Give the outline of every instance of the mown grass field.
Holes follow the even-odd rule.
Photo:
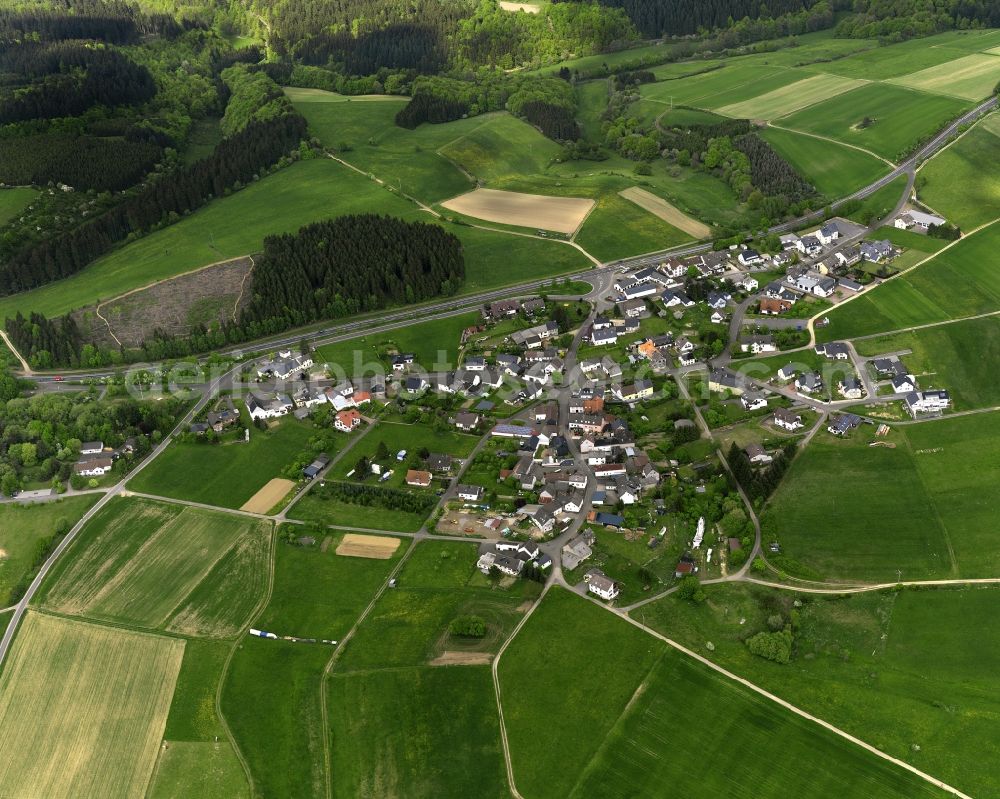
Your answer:
[[[959,46],[951,32],[935,36],[917,38],[887,46],[878,46],[863,52],[825,63],[814,64],[811,68],[819,71],[871,80],[885,80],[911,74],[961,57],[965,54],[955,47]],[[968,32],[967,38],[975,37],[976,33]]]
[[[825,341],[858,337],[1000,310],[1000,274],[992,266],[993,253],[1000,242],[1000,224],[995,223],[945,249],[915,268],[869,291],[829,313],[830,324],[817,331],[818,340]]]
[[[660,796],[665,784],[680,797],[822,797],[830,795],[904,797],[943,795],[920,780],[717,674],[601,609],[558,588],[551,592],[502,657],[499,669],[504,712],[518,790],[526,797],[607,795],[613,797]],[[537,730],[545,728],[560,747],[538,747]],[[593,668],[593,662],[615,662],[614,670]]]
[[[994,113],[979,123],[959,140],[925,164],[920,170],[918,194],[921,200],[944,216],[952,223],[964,229],[972,229],[997,217],[1000,206],[1000,176],[983,165],[1000,163],[1000,115]]]
[[[860,354],[871,355],[909,350],[913,353],[903,356],[903,360],[922,388],[947,388],[957,411],[1000,405],[1000,385],[995,378],[1000,362],[1000,317],[984,317],[935,327],[866,339],[856,342]]]
[[[734,118],[771,119],[781,117],[844,93],[861,85],[861,81],[834,75],[819,74],[808,76],[782,87],[728,105],[714,107],[717,112]]]
[[[985,100],[992,92],[1000,75],[1000,66],[993,55],[981,54],[971,54],[946,63],[929,67],[911,74],[893,79],[891,82],[929,92],[933,92],[973,101]]]
[[[394,796],[422,799],[477,797],[503,799],[509,796],[502,754],[495,698],[489,666],[424,667],[332,675],[328,691],[331,728],[333,795],[366,799]]]
[[[25,505],[6,503],[0,506],[0,548],[3,552],[0,562],[0,600],[5,606],[11,603],[7,600],[11,591],[32,568],[39,543],[54,535],[57,523],[64,519],[68,530],[99,499],[96,495],[86,495],[41,503]]]
[[[714,109],[739,99],[765,93],[784,86],[807,75],[791,71],[786,68],[741,60],[735,60],[722,63],[719,69],[705,71],[686,77],[642,85],[639,92],[642,97],[668,105],[689,105],[705,109]]]
[[[186,799],[193,796],[213,797],[213,799],[249,799],[250,793],[244,771],[231,745],[227,740],[216,742],[188,742],[170,741],[160,754],[155,773],[148,793],[149,799]]]
[[[866,446],[875,431],[866,425],[841,441],[822,432],[796,460],[766,508],[763,519],[765,540],[778,538],[784,552],[775,562],[791,574],[845,581],[896,581],[898,568],[904,580],[993,576],[1000,568],[1000,557],[991,545],[992,525],[989,519],[997,504],[997,468],[991,456],[991,440],[1000,433],[1000,417],[993,413],[923,423],[894,429],[886,440],[896,444],[895,449]]]
[[[0,189],[0,225],[3,225],[20,213],[38,194],[37,190],[26,187]]]
[[[325,797],[323,769],[323,739],[320,704],[320,681],[323,670],[334,651],[329,645],[296,643],[249,637],[239,644],[222,688],[221,707],[236,741],[250,765],[255,791],[262,796]],[[321,540],[315,547],[301,548],[282,543],[277,547],[273,592],[269,604],[254,624],[259,628],[286,635],[340,639],[348,632],[398,559],[374,560],[336,556],[335,551],[340,536],[332,536],[328,542]]]
[[[563,150],[560,146],[523,121],[505,113],[490,117],[482,124],[465,134],[445,144],[440,150],[440,154],[479,180],[490,182],[511,175],[532,174],[544,171],[551,161],[558,157]]]
[[[383,369],[388,366],[385,356],[390,349],[403,353],[412,353],[420,364],[427,369],[433,369],[440,352],[444,353],[443,363],[447,364],[444,369],[455,368],[462,332],[466,328],[480,323],[482,318],[480,312],[469,313],[421,322],[387,332],[360,336],[349,340],[319,347],[313,357],[319,363],[327,363],[339,366],[348,376],[364,373],[366,365],[378,364]]]
[[[705,588],[709,599],[700,605],[670,597],[642,608],[635,616],[663,633],[785,699],[974,796],[994,795],[1000,785],[994,768],[997,744],[987,734],[1000,719],[1000,705],[990,687],[998,658],[995,635],[984,635],[979,620],[991,620],[1000,601],[997,588],[986,588],[869,593],[847,597],[819,597],[752,586],[729,585]],[[787,619],[797,599],[799,622],[793,660],[789,665],[776,664],[750,654],[744,640],[767,627],[767,617],[779,612]]]
[[[831,198],[838,198],[846,196],[889,172],[888,166],[867,153],[848,147],[837,146],[828,141],[771,126],[761,132],[761,136],[802,175],[812,182],[819,192]],[[902,194],[901,186],[894,199]]]
[[[92,796],[143,797],[155,762],[184,647],[183,641],[52,617],[33,612],[26,615],[0,684],[0,744],[7,755],[0,761],[0,794],[7,796],[73,797]]]
[[[267,527],[263,523],[231,515],[138,499],[121,498],[101,510],[73,544],[73,558],[60,561],[43,596],[44,607],[58,612],[161,629],[169,623],[174,631],[214,637],[229,637],[242,627],[266,585]]]
[[[175,441],[152,463],[129,482],[129,488],[135,491],[238,509],[272,478],[280,476],[281,470],[306,448],[313,429],[312,424],[294,419],[290,415],[279,419],[276,426],[266,431],[251,427],[250,441],[209,445],[198,442]]]
[[[955,98],[925,93],[894,85],[871,83],[779,119],[780,124],[785,127],[825,136],[866,149],[891,160],[898,160],[916,142],[932,134],[969,107],[969,102]],[[858,125],[867,117],[874,122],[863,129]]]

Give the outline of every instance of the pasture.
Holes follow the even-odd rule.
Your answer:
[[[968,108],[969,102],[955,98],[915,91],[905,87],[872,82],[798,112],[782,117],[781,126],[827,137],[863,148],[891,160],[899,160],[917,142],[931,135]],[[872,121],[865,128],[860,125],[866,118]]]
[[[328,704],[331,727],[331,766],[334,796],[376,799],[388,796],[405,796],[409,799],[477,797],[503,799],[509,796],[503,762],[494,690],[488,665],[442,667],[428,666],[331,675],[328,684]]]
[[[18,215],[38,195],[38,191],[28,187],[0,188],[0,226],[4,225],[11,219]]]
[[[819,597],[755,586],[726,585],[706,587],[707,601],[698,605],[669,596],[634,613],[655,629],[785,699],[974,796],[994,795],[1000,785],[993,764],[998,748],[987,732],[1000,721],[1000,706],[989,686],[1000,658],[994,635],[984,635],[979,620],[985,620],[989,630],[1000,598],[997,588],[969,588],[873,593],[835,597]],[[766,619],[777,612],[788,617],[796,600],[799,621],[792,664],[777,665],[749,653],[744,640],[767,627]],[[714,648],[710,652],[704,645],[710,640]]]
[[[936,66],[932,66],[914,73],[892,79],[890,82],[928,92],[942,94],[972,101],[983,100],[989,96],[1000,79],[1000,63],[995,56],[984,54],[972,54]]]
[[[834,75],[820,74],[798,80],[780,88],[731,104],[714,108],[718,113],[735,118],[770,119],[781,117],[819,103],[863,85],[862,81]]]
[[[57,612],[162,629],[178,610],[180,617],[170,624],[181,631],[226,637],[241,628],[250,609],[245,602],[256,602],[264,585],[261,572],[266,555],[266,534],[261,523],[236,516],[138,499],[115,499],[91,521],[73,545],[73,558],[60,561],[42,601],[45,607]],[[235,546],[238,550],[209,581],[214,569]],[[216,596],[217,589],[241,585],[241,591]],[[208,580],[210,586],[188,601],[194,591]]]
[[[823,72],[871,80],[885,80],[904,76],[960,58],[963,54],[962,50],[954,49],[950,38],[953,34],[944,34],[936,36],[916,38],[887,46],[878,46],[863,52],[825,63],[814,64],[811,68]]]
[[[442,207],[469,216],[501,224],[549,230],[569,235],[575,233],[594,205],[594,201],[586,198],[556,197],[480,188],[441,203]]]
[[[827,140],[772,126],[762,130],[760,135],[765,140],[822,194],[829,198],[838,198],[847,196],[881,176],[889,172],[888,165],[866,152],[850,147],[837,145]],[[901,186],[894,199],[902,194]]]
[[[992,264],[992,258],[1000,238],[1000,224],[994,223],[942,250],[912,270],[894,278],[830,312],[830,325],[817,331],[819,340],[826,341],[863,336],[986,313],[1000,310],[1000,275]]]
[[[41,503],[29,504],[5,503],[0,506],[0,585],[0,602],[4,607],[10,604],[9,598],[12,590],[26,578],[35,566],[36,554],[41,543],[54,536],[57,524],[65,523],[67,532],[76,522],[99,498],[94,495],[85,495]]]
[[[313,429],[312,424],[294,419],[289,415],[279,420],[276,426],[264,431],[251,427],[250,442],[237,441],[214,445],[177,439],[152,463],[129,482],[130,490],[236,509],[240,508],[287,465],[306,449]]]
[[[184,641],[87,624],[31,612],[26,617],[5,667],[0,692],[0,744],[7,755],[0,762],[0,795],[48,797],[113,796],[143,798],[157,754],[184,648]]]
[[[557,143],[547,138],[532,126],[509,114],[488,115],[485,122],[467,133],[445,144],[439,151],[440,155],[454,163],[463,171],[482,181],[490,182],[511,175],[532,174],[544,171],[549,164],[561,154],[561,148]]]
[[[919,173],[918,195],[920,199],[954,224],[966,230],[972,229],[997,217],[1000,206],[1000,178],[993,170],[984,169],[984,165],[1000,163],[1000,115],[993,113],[980,122],[956,142],[924,164]]]
[[[230,743],[226,740],[217,742],[192,742],[168,741],[161,751],[148,793],[149,799],[187,799],[192,796],[211,797],[215,799],[249,799],[250,793],[244,771]]]
[[[711,229],[703,223],[688,216],[672,205],[658,196],[639,187],[633,187],[620,191],[619,195],[692,237],[697,239],[706,238],[711,235]]]

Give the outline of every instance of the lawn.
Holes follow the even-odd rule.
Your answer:
[[[412,353],[418,363],[428,370],[435,369],[435,364],[443,363],[442,370],[455,368],[462,332],[466,328],[481,323],[483,317],[476,311],[423,322],[408,324],[395,330],[359,336],[346,341],[329,344],[317,348],[313,358],[319,363],[337,364],[348,375],[370,374],[374,364],[379,370],[386,370],[389,365],[389,350],[401,353]]]
[[[913,353],[903,356],[903,360],[922,388],[947,388],[957,411],[1000,405],[1000,385],[995,378],[1000,364],[1000,317],[986,317],[928,328],[875,337],[857,342],[859,352],[865,355],[875,355],[909,349]]]
[[[136,491],[238,509],[271,479],[279,476],[284,468],[306,449],[314,429],[312,424],[286,416],[279,420],[276,426],[266,431],[252,428],[249,442],[235,441],[216,445],[190,441],[175,441],[145,469],[129,482],[129,488]]]
[[[332,675],[328,685],[328,695],[332,745],[333,796],[373,799],[389,796],[404,796],[410,799],[475,797],[502,799],[510,796],[503,763],[495,697],[488,665],[375,670],[361,673]]]
[[[929,137],[968,108],[969,102],[949,97],[929,94],[898,86],[874,83],[865,85],[780,119],[781,126],[825,136],[866,149],[891,160],[899,160],[917,143]],[[867,117],[873,123],[863,129],[858,125]]]
[[[802,79],[767,92],[727,105],[714,107],[717,112],[734,118],[772,119],[790,114],[849,91],[862,85],[862,81],[835,75],[820,74],[807,77],[803,75]],[[745,94],[754,92],[753,86],[749,88]]]
[[[978,101],[988,98],[993,91],[1000,76],[1000,65],[995,56],[984,54],[971,54],[946,63],[929,67],[914,73],[894,79],[890,82],[929,92],[933,92],[973,101]]]
[[[266,583],[267,523],[221,513],[133,498],[118,498],[100,511],[73,544],[73,558],[61,561],[44,596],[44,606],[57,612],[161,629],[169,622],[173,631],[227,638],[239,630],[262,595]]]
[[[822,194],[833,199],[848,196],[861,187],[869,184],[890,170],[885,163],[864,152],[848,147],[841,147],[826,141],[787,130],[772,127],[762,131],[761,136]],[[896,196],[897,200],[901,192],[901,187]]]
[[[667,635],[779,696],[974,796],[996,795],[1000,785],[993,764],[998,747],[989,732],[1000,720],[1000,706],[992,689],[993,675],[1000,662],[996,636],[988,634],[1000,597],[996,588],[887,592],[824,598],[751,586],[731,585],[706,587],[707,601],[701,605],[669,597],[640,609],[634,615]],[[743,641],[766,627],[767,617],[779,613],[788,619],[796,602],[799,621],[793,660],[789,665],[776,664],[751,655]]]
[[[86,495],[41,503],[23,505],[11,503],[0,504],[0,550],[4,551],[0,563],[0,601],[4,607],[10,604],[10,592],[33,570],[39,545],[55,535],[57,524],[64,523],[67,532],[98,499],[97,495]]]
[[[984,169],[984,165],[1000,163],[1000,115],[994,113],[987,117],[961,138],[924,165],[919,172],[918,197],[956,226],[969,230],[996,218],[1000,212],[1000,177],[993,170]]]
[[[38,194],[37,190],[27,187],[17,187],[0,189],[0,226],[4,225],[23,210]]]
[[[31,612],[25,618],[5,668],[0,691],[0,745],[8,755],[0,763],[0,795],[52,797],[112,796],[142,799],[156,759],[185,643],[180,640],[97,626]]]
[[[1000,310],[1000,274],[993,267],[993,256],[1000,241],[1000,224],[995,223],[943,250],[919,266],[869,291],[829,313],[830,325],[818,330],[818,338],[823,341],[862,336],[898,330],[916,325],[935,323]]]
[[[843,215],[850,220],[866,225],[875,220],[883,219],[895,209],[908,185],[907,175],[901,175],[860,201],[857,209]]]
[[[538,583],[518,579],[508,587],[493,588],[475,566],[478,553],[477,543],[424,541],[418,544],[400,573],[397,588],[384,593],[344,650],[336,665],[336,672],[343,673],[402,667],[424,666],[445,652],[477,653],[487,662],[520,618],[519,607],[541,590]],[[448,625],[455,617],[470,614],[481,616],[487,622],[487,635],[481,639],[458,639],[448,633]]]

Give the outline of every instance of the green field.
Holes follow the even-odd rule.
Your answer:
[[[946,218],[950,222],[966,230],[972,229],[997,217],[1000,206],[1000,177],[983,165],[1000,163],[1000,115],[994,113],[984,119],[959,140],[925,164],[919,172],[920,185],[918,192],[920,199]]]
[[[8,188],[0,189],[0,226],[4,225],[11,219],[17,215],[38,195],[38,191],[31,188],[26,187],[22,188]]]
[[[387,332],[360,336],[346,341],[330,344],[317,348],[314,358],[318,363],[336,364],[342,368],[347,375],[364,374],[366,365],[378,364],[384,369],[387,365],[384,359],[388,350],[392,349],[402,353],[413,353],[418,363],[431,370],[442,350],[445,354],[443,362],[449,365],[444,369],[455,368],[462,331],[466,328],[481,323],[482,316],[477,311],[413,324]]]
[[[0,548],[4,552],[0,564],[0,602],[5,606],[9,604],[10,591],[25,577],[35,564],[37,549],[41,542],[53,536],[60,520],[64,520],[68,530],[99,499],[97,495],[87,495],[40,503],[23,505],[11,503],[0,504]]]
[[[1000,385],[995,378],[1000,363],[1000,317],[986,317],[934,327],[865,339],[857,342],[859,354],[870,355],[911,350],[911,354],[903,355],[903,360],[922,388],[947,388],[957,411],[1000,405]]]
[[[701,72],[688,77],[642,85],[639,92],[642,97],[661,102],[665,105],[690,105],[700,108],[714,109],[740,98],[768,92],[779,88],[807,75],[786,68],[736,60],[723,63],[719,69]]]
[[[813,183],[818,191],[830,199],[844,197],[869,184],[889,171],[888,166],[883,162],[862,151],[849,147],[838,146],[827,141],[780,128],[770,127],[762,131],[761,136],[804,177]],[[902,193],[901,188],[896,193],[896,200]]]
[[[906,151],[919,141],[930,136],[969,107],[968,102],[948,97],[929,94],[891,85],[873,83],[858,88],[780,119],[781,126],[828,137],[866,149],[891,160],[899,160]],[[873,123],[864,129],[858,126],[867,116]]]
[[[325,797],[323,739],[320,704],[320,681],[323,670],[334,651],[329,645],[296,643],[249,637],[239,644],[224,682],[221,697],[221,708],[239,748],[249,762],[256,793],[262,796]],[[303,549],[280,543],[277,550],[273,592],[270,602],[255,625],[280,635],[341,639],[354,623],[398,559],[376,560],[342,557],[334,554],[339,536],[327,544]]]
[[[763,519],[765,540],[779,539],[784,553],[774,563],[790,573],[813,579],[818,577],[843,581],[896,581],[900,569],[904,580],[993,576],[1000,567],[1000,556],[991,545],[992,526],[988,517],[996,502],[997,470],[991,459],[991,439],[1000,432],[1000,416],[990,413],[895,428],[886,440],[897,445],[894,449],[867,446],[875,431],[865,425],[843,441],[822,432],[797,459],[767,506]]]
[[[184,647],[181,640],[97,626],[32,612],[26,616],[6,664],[0,691],[0,742],[5,752],[31,756],[9,756],[0,760],[0,795],[50,797],[113,796],[140,799],[144,796],[157,754]]]
[[[941,251],[931,260],[867,292],[829,313],[831,324],[817,331],[819,340],[828,341],[898,330],[916,325],[927,324],[1000,310],[1000,274],[992,266],[992,258],[1000,239],[1000,225],[994,224]]]
[[[943,795],[924,782],[744,688],[578,597],[557,589],[552,591],[505,653],[500,664],[501,696],[517,786],[524,797],[565,796],[656,797],[669,784],[671,795],[690,797],[801,797],[852,796],[907,797]],[[560,747],[538,747],[537,738],[540,728]],[[595,662],[614,662],[614,669],[593,668]]]
[[[228,741],[212,742],[184,742],[170,741],[161,752],[148,794],[149,799],[186,799],[193,796],[213,797],[213,799],[249,799],[250,793],[242,766]]]
[[[238,509],[271,479],[279,476],[283,468],[306,449],[314,429],[312,424],[286,416],[279,420],[277,426],[265,431],[252,428],[249,443],[238,441],[216,445],[207,445],[201,442],[175,441],[145,469],[129,482],[129,488],[135,491]]]
[[[484,123],[464,135],[450,141],[440,149],[440,154],[479,180],[489,182],[511,175],[532,174],[543,171],[562,151],[560,145],[545,137],[532,126],[508,114],[486,117]]]
[[[907,188],[908,182],[907,176],[900,175],[861,201],[857,210],[843,215],[847,218],[865,225],[871,220],[883,218],[895,209]]]
[[[929,67],[909,75],[893,79],[891,82],[929,92],[933,92],[973,101],[978,101],[988,98],[993,91],[1000,76],[1000,65],[995,56],[984,54],[971,54],[947,63]]]
[[[44,606],[57,612],[155,628],[169,626],[175,631],[214,637],[229,637],[241,628],[265,589],[267,524],[242,517],[139,499],[114,500],[94,517],[73,545],[73,559],[60,561],[44,597]]]
[[[861,85],[861,81],[834,75],[821,74],[807,77],[779,88],[724,106],[714,106],[718,113],[737,118],[772,119],[786,115],[844,93]],[[748,95],[754,88],[749,87]]]
[[[496,702],[488,665],[375,670],[350,674],[335,674],[330,678],[328,693],[331,725],[333,796],[373,799],[389,796],[404,796],[408,799],[464,798],[503,799],[509,796],[502,756]]]
[[[1000,595],[995,588],[866,593],[849,597],[819,597],[752,586],[731,584],[706,588],[708,600],[700,605],[669,597],[640,609],[635,615],[663,633],[785,699],[974,796],[994,795],[1000,787],[994,768],[996,743],[987,732],[1000,721],[1000,707],[990,686],[999,654],[991,630]],[[767,627],[767,617],[778,612],[787,620],[794,609],[799,618],[794,657],[790,665],[779,665],[750,654],[744,640]],[[714,643],[711,652],[705,646],[706,640]]]
[[[937,36],[916,38],[887,46],[881,46],[840,59],[814,65],[813,69],[840,75],[871,80],[883,80],[900,77],[962,57],[963,53],[948,46],[948,34]]]

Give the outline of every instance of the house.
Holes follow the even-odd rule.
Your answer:
[[[709,387],[710,391],[723,392],[728,391],[737,395],[742,394],[745,388],[742,378],[731,372],[725,369],[715,369],[710,373],[709,380]]]
[[[591,331],[591,343],[596,346],[612,345],[617,343],[618,337],[617,331],[614,327],[601,329],[597,329],[595,325]]]
[[[330,457],[325,453],[321,453],[307,466],[303,470],[303,476],[308,479],[313,479],[330,463]]]
[[[946,390],[929,390],[925,391],[913,391],[904,398],[907,409],[914,418],[919,414],[940,413],[950,405],[950,396]]]
[[[819,373],[815,372],[806,372],[795,378],[795,387],[798,392],[808,394],[820,391],[823,387],[822,379]]]
[[[745,391],[740,397],[740,401],[745,410],[750,411],[756,411],[767,407],[767,399],[765,393],[758,391]]]
[[[607,601],[612,601],[618,597],[620,592],[620,586],[608,577],[599,569],[589,569],[584,576],[584,580],[587,585],[588,592],[593,594]]]
[[[486,319],[495,320],[511,317],[516,315],[520,309],[521,305],[519,301],[514,299],[495,301],[484,306],[483,315]]]
[[[74,474],[86,477],[100,477],[110,472],[113,466],[113,462],[111,458],[92,458],[90,459],[81,461],[74,464]]]
[[[801,246],[801,241],[800,237],[793,233],[781,235],[779,240],[784,251],[797,250],[804,253],[804,247]]]
[[[894,357],[883,357],[881,358],[875,358],[870,361],[872,366],[880,377],[886,377],[903,375],[907,375],[907,370],[898,358]]]
[[[575,569],[579,564],[592,556],[592,546],[596,539],[594,533],[588,530],[584,530],[562,547],[561,554],[562,567],[567,570]]]
[[[885,260],[890,260],[896,256],[897,251],[890,241],[883,240],[872,242],[863,242],[860,246],[860,251],[861,255],[866,261],[874,263],[879,263]]]
[[[938,226],[946,224],[946,220],[939,216],[915,210],[910,210],[897,218],[894,222],[895,227],[901,229],[908,230],[912,228],[918,232],[927,232],[931,226]]]
[[[483,574],[489,574],[490,570],[495,567],[498,571],[507,576],[515,577],[522,571],[525,561],[515,556],[491,550],[482,554],[477,561],[477,566]]]
[[[848,345],[844,342],[831,342],[823,344],[819,344],[814,347],[816,354],[825,356],[830,359],[839,360],[848,360],[850,356],[850,350]]]
[[[619,291],[625,299],[629,300],[652,295],[657,293],[661,288],[652,282],[643,282],[641,283],[634,283]]]
[[[221,411],[215,412],[209,412],[206,416],[206,423],[217,433],[221,433],[227,427],[239,421],[239,413],[231,408],[226,408]]]
[[[756,354],[778,351],[773,335],[755,335],[744,337],[740,342],[740,347],[742,352],[750,352]]]
[[[454,422],[455,426],[460,430],[467,431],[472,431],[476,429],[479,424],[481,419],[480,415],[476,413],[463,411],[456,414]]]
[[[784,408],[777,408],[773,415],[773,421],[775,425],[788,431],[794,431],[804,426],[800,414],[794,412]]]
[[[827,297],[833,294],[836,289],[837,284],[837,280],[832,277],[825,276],[818,279],[812,288],[812,294],[821,297]]]
[[[649,397],[653,395],[653,385],[652,381],[643,379],[644,380],[637,380],[632,384],[620,387],[615,393],[623,402],[634,402]]]
[[[759,443],[752,443],[747,446],[744,451],[752,465],[763,465],[773,462],[773,458]]]
[[[258,378],[271,376],[282,380],[286,380],[294,375],[307,369],[314,365],[313,359],[306,355],[292,357],[290,351],[278,352],[278,358],[263,362],[257,369]]]
[[[757,279],[748,275],[735,284],[748,293],[752,293],[758,289],[759,283]]]
[[[693,352],[696,348],[694,343],[687,338],[682,336],[683,337],[678,338],[675,344],[676,350],[681,354],[687,354]]]
[[[527,317],[531,317],[545,309],[545,301],[539,297],[535,297],[524,301],[521,306],[522,313]]]
[[[461,484],[456,487],[457,496],[463,500],[473,502],[479,502],[485,495],[485,489],[477,485],[471,485]]]
[[[852,279],[843,277],[839,279],[838,283],[841,288],[856,293],[864,290],[864,286],[860,283]]]
[[[727,318],[721,311],[715,310],[710,317],[710,322],[714,324],[721,324],[725,322]]]
[[[759,313],[766,315],[779,315],[785,313],[791,309],[793,303],[789,299],[765,297],[760,299],[759,304]]]
[[[861,399],[863,395],[863,388],[861,382],[857,377],[849,376],[841,379],[838,383],[838,391],[845,399]]]
[[[862,420],[859,416],[848,413],[832,419],[827,428],[828,432],[835,435],[842,436],[846,435],[851,430],[859,426]]]
[[[619,309],[623,316],[627,318],[638,318],[646,309],[646,302],[642,299],[632,299],[619,304]]]
[[[532,561],[539,557],[540,553],[540,549],[536,543],[530,542],[511,540],[496,541],[495,548],[497,552],[509,552],[522,559],[528,561]]]
[[[841,266],[847,267],[852,266],[860,261],[861,257],[861,253],[860,249],[856,244],[836,252],[834,257],[837,259]]]
[[[404,390],[409,394],[413,395],[418,394],[425,390],[429,387],[429,382],[424,378],[416,376],[411,376],[406,378],[404,385]]]
[[[789,363],[777,370],[777,376],[779,380],[787,381],[793,379],[797,373],[797,371],[793,363]]]
[[[254,420],[279,417],[285,415],[291,411],[293,407],[291,400],[283,394],[277,394],[266,397],[249,391],[244,401],[250,416]]]
[[[102,452],[104,448],[104,445],[102,441],[89,441],[81,444],[80,453],[82,455],[89,455],[98,454]]]
[[[699,569],[689,554],[685,554],[677,563],[674,574],[675,578],[679,578],[696,573]]]
[[[407,485],[418,487],[428,487],[431,483],[432,479],[432,475],[429,471],[409,469],[406,473],[405,480]]]
[[[763,263],[763,258],[758,251],[751,248],[746,248],[739,253],[737,259],[742,266],[747,267]]]
[[[807,255],[816,255],[822,251],[822,245],[819,239],[816,235],[808,235],[803,237],[800,242],[800,250]]]
[[[404,354],[398,354],[392,357],[391,362],[392,369],[395,371],[403,371],[414,363],[415,357],[412,353],[406,353]]]
[[[707,295],[707,299],[706,301],[709,307],[718,310],[725,308],[727,304],[727,299],[725,295],[717,292],[711,292]]]
[[[465,359],[462,368],[471,372],[482,372],[486,367],[485,357],[477,356],[470,356]]]
[[[593,513],[593,517],[592,521],[597,524],[607,527],[619,528],[623,527],[625,522],[624,517],[619,515],[601,512]]]
[[[899,394],[907,394],[916,390],[917,386],[916,382],[912,376],[907,374],[900,374],[895,376],[891,379],[891,383],[894,393]]]
[[[361,424],[361,414],[356,410],[352,408],[341,411],[336,414],[334,424],[335,428],[343,432],[349,433]]]
[[[820,229],[816,235],[820,242],[825,245],[830,245],[832,242],[840,237],[840,231],[836,222],[831,221],[826,224]]]

